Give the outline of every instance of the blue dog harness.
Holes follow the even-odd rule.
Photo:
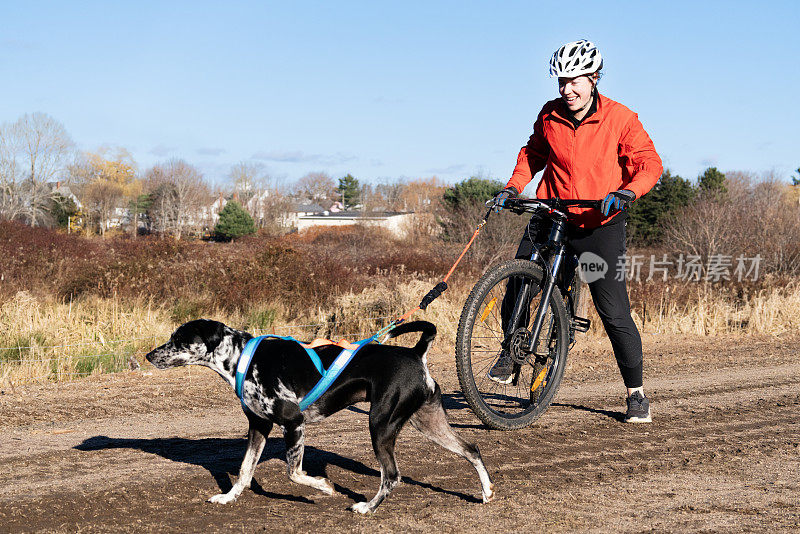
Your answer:
[[[290,336],[264,335],[250,339],[245,346],[237,364],[235,379],[235,391],[245,411],[249,411],[243,400],[243,383],[251,364],[252,359],[259,344],[264,338],[272,338],[292,341],[300,345],[306,352],[317,370],[321,374],[321,378],[308,394],[301,399],[299,403],[300,410],[303,411],[329,389],[332,384],[361,348],[373,341],[377,341],[380,333],[344,347],[340,353],[327,370],[323,368],[322,362],[314,349]],[[337,344],[331,341],[323,344]],[[315,346],[323,346],[319,344]]]

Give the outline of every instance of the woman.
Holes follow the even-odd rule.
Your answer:
[[[653,187],[662,173],[662,162],[636,114],[624,106],[598,93],[597,88],[603,61],[599,50],[587,39],[564,44],[553,54],[550,64],[550,76],[558,78],[560,98],[547,102],[539,114],[527,145],[520,150],[515,169],[505,188],[495,197],[495,205],[501,207],[507,198],[517,196],[540,170],[544,172],[536,191],[536,198],[603,199],[601,209],[571,208],[569,215],[571,252],[579,256],[588,251],[601,257],[608,265],[606,276],[589,284],[595,306],[610,339],[627,392],[626,422],[651,422],[649,401],[644,393],[641,337],[631,316],[624,276],[617,276],[616,271],[624,260],[626,214],[624,210]],[[489,379],[508,384],[513,379],[514,365],[509,355],[504,352],[489,372]],[[516,258],[530,258],[535,228],[524,233]]]

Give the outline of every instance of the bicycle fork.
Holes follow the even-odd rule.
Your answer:
[[[545,273],[545,284],[542,290],[541,298],[531,330],[530,344],[527,348],[528,354],[536,353],[540,336],[546,317],[549,305],[549,301],[556,283],[557,276],[566,253],[566,248],[563,241],[566,228],[564,221],[558,221],[553,227],[549,240],[554,252],[551,257],[548,272]],[[506,345],[513,335],[525,308],[527,307],[531,294],[530,282],[525,281],[519,291],[505,334]],[[536,262],[540,255],[535,249],[530,260]]]
[[[559,272],[565,253],[565,246],[562,244],[558,244],[552,259],[550,267],[550,275],[545,278],[546,281],[543,289],[541,298],[531,330],[531,335],[530,344],[528,348],[528,353],[536,353],[541,332],[549,306],[549,302],[555,286],[557,274]]]

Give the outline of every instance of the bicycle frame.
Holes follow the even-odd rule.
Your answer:
[[[535,247],[530,257],[530,261],[543,264],[544,268],[545,281],[540,300],[531,330],[530,342],[526,352],[532,354],[536,353],[537,346],[548,308],[550,300],[566,255],[567,235],[567,215],[562,210],[568,206],[585,207],[598,207],[599,201],[569,200],[556,199],[548,200],[509,199],[507,203],[510,210],[519,213],[547,210],[553,223],[550,231],[547,248],[552,252],[544,259],[540,250]],[[529,283],[524,283],[520,289],[509,321],[506,330],[503,344],[507,345],[517,328],[523,311],[528,305],[531,290]],[[567,310],[571,317],[573,311]]]

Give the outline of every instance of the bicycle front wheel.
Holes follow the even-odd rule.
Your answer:
[[[549,300],[548,310],[534,353],[526,353],[531,337],[531,329],[541,298],[544,277],[541,268],[528,260],[509,260],[485,273],[473,288],[465,304],[459,324],[456,345],[456,362],[459,381],[467,402],[482,422],[493,429],[510,430],[528,427],[547,410],[559,386],[566,366],[569,341],[569,326],[563,298],[556,286]],[[489,372],[504,352],[514,360],[513,371],[506,384],[489,377]],[[508,324],[515,306],[523,308],[516,325],[510,329],[514,334],[507,339]]]

